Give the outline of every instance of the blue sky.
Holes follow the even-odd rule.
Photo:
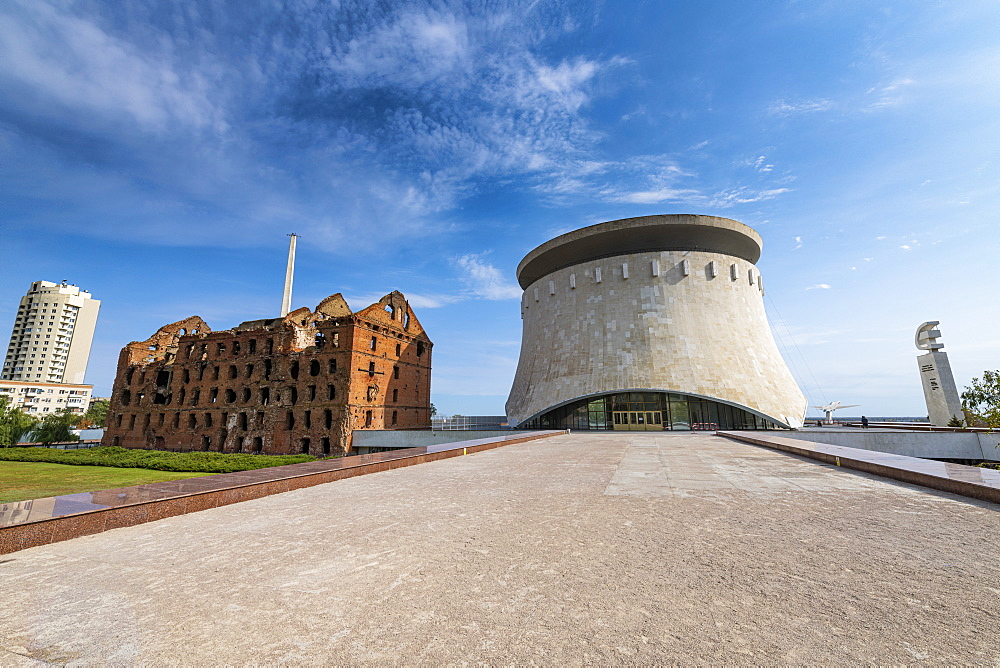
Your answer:
[[[90,290],[103,304],[88,374],[97,394],[109,394],[118,352],[128,341],[145,339],[160,326],[197,313],[218,330],[279,311],[288,231],[300,234],[294,306],[311,306],[338,290],[358,309],[396,288],[407,294],[434,343],[433,399],[442,413],[500,414],[513,377],[521,332],[514,269],[525,253],[558,233],[606,220],[658,213],[700,213],[740,219],[762,233],[767,312],[785,356],[811,403],[841,400],[870,415],[925,415],[912,338],[921,321],[939,320],[959,385],[1000,364],[1000,4],[993,2],[488,2],[62,2],[11,0],[0,6],[0,326],[10,326],[18,300],[32,280],[68,280]]]

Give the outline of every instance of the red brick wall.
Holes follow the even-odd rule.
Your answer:
[[[248,322],[232,330],[213,332],[197,317],[162,327],[149,341],[129,343],[120,356],[104,444],[135,448],[237,452],[337,454],[349,451],[352,429],[429,428],[431,343],[401,293],[395,292],[364,310],[352,314],[339,294],[326,299],[314,312],[301,308],[282,319]]]

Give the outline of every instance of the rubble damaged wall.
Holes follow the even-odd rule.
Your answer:
[[[324,299],[313,312],[303,307],[281,318],[245,322],[233,329],[214,332],[197,316],[163,327],[147,341],[127,344],[119,359],[104,444],[135,448],[281,454],[308,452],[315,455],[348,453],[353,429],[409,429],[430,427],[430,393],[431,343],[402,293],[394,292],[355,314],[339,293]]]

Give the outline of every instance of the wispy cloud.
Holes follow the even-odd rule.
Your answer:
[[[792,100],[780,99],[771,104],[768,110],[771,115],[788,116],[798,114],[826,111],[833,107],[833,103],[830,99],[822,98],[814,98],[816,99],[796,100]]]
[[[813,290],[818,289],[829,290],[833,286],[823,283],[819,283],[821,284],[816,284],[812,286],[807,287],[806,290]]]
[[[906,78],[898,78],[887,84],[874,87],[868,90],[866,94],[869,98],[874,98],[874,101],[868,103],[867,110],[879,110],[900,105],[904,100],[904,96],[907,88],[915,83],[914,79]]]
[[[519,299],[523,293],[520,287],[506,278],[503,272],[493,265],[484,260],[484,254],[466,254],[455,259],[456,265],[464,271],[462,278],[470,294],[489,300]]]

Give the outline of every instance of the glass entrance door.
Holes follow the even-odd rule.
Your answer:
[[[662,415],[661,411],[614,411],[613,416],[614,430],[651,431],[658,431],[663,430]]]

